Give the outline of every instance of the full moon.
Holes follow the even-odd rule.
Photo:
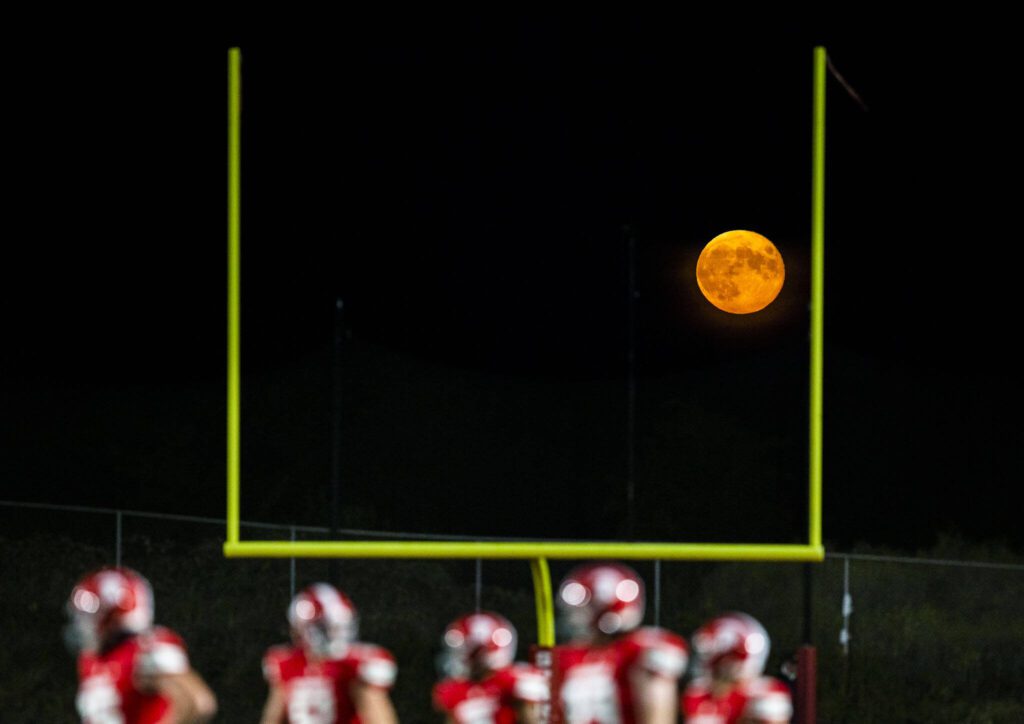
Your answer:
[[[723,311],[735,314],[746,314],[760,311],[774,300],[783,286],[785,270],[781,254],[770,240],[755,232],[743,230],[731,230],[716,236],[705,247],[697,260],[696,275],[699,288],[709,302]]]

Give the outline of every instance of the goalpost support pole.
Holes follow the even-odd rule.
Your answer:
[[[824,557],[821,528],[822,494],[822,438],[824,235],[824,143],[826,55],[824,47],[814,48],[814,72],[812,194],[810,414],[809,519],[809,542],[803,545],[769,544],[550,543],[546,542],[488,543],[369,541],[240,541],[240,216],[241,192],[240,153],[241,123],[241,50],[235,46],[228,53],[228,250],[227,489],[227,530],[224,551],[225,557],[252,557],[477,558],[530,558],[534,585],[539,645],[554,646],[554,616],[548,558],[614,557],[630,559],[822,561]]]

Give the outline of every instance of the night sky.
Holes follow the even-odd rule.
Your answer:
[[[342,414],[343,524],[353,527],[436,533],[606,539],[805,541],[812,47],[821,43],[864,105],[828,78],[825,357],[825,544],[927,546],[943,533],[1024,546],[1014,495],[1021,459],[1017,247],[1019,140],[1008,44],[973,21],[938,18],[926,34],[910,25],[862,18],[852,25],[773,22],[707,26],[654,16],[352,19],[336,27],[288,25],[276,33],[239,30],[203,40],[62,40],[29,61],[22,48],[8,49],[7,216],[3,292],[3,498],[220,516],[224,515],[226,53],[236,43],[243,50],[243,518],[325,525],[331,453],[331,362],[335,299],[344,299]],[[726,315],[702,300],[693,278],[695,259],[708,239],[735,228],[755,230],[774,240],[786,262],[786,286],[770,308],[745,318]],[[626,524],[629,239],[635,244],[636,528]]]

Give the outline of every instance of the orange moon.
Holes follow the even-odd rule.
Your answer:
[[[755,232],[743,230],[733,230],[722,233],[711,240],[702,251],[697,261],[696,275],[699,288],[709,302],[723,311],[735,314],[746,314],[756,312],[766,307],[775,299],[783,286],[785,270],[781,254],[770,240]]]

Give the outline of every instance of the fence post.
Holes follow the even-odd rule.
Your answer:
[[[295,557],[290,557],[290,600],[295,597],[296,589],[296,561]],[[293,524],[290,528],[290,540],[295,543],[296,537],[296,529]]]
[[[850,696],[852,660],[850,653],[851,634],[850,629],[850,616],[853,612],[852,595],[850,591],[849,571],[850,561],[849,557],[844,557],[844,591],[842,603],[843,627],[840,633],[840,642],[843,648],[843,691],[845,698]]]
[[[853,612],[852,603],[852,597],[850,593],[849,582],[849,558],[844,556],[844,567],[842,609],[841,609],[843,624],[839,639],[842,646],[844,656],[849,656],[850,632],[849,624],[850,622],[850,616]]]
[[[654,560],[654,626],[660,626],[660,614],[661,592],[661,560]]]
[[[476,559],[475,574],[475,610],[478,614],[481,610],[482,590],[482,559],[478,558]]]

